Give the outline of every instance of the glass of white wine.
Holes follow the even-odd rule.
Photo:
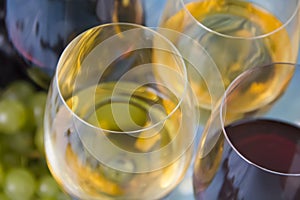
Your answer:
[[[198,98],[198,104],[200,108],[211,109],[212,104],[216,103],[230,83],[242,72],[249,68],[275,62],[296,62],[299,48],[300,26],[300,0],[264,0],[266,1],[255,0],[167,0],[161,19],[160,26],[166,28],[174,30],[187,36],[196,41],[206,50],[213,60],[219,70],[207,71],[213,66],[205,60],[209,57],[198,56],[198,62],[203,63],[196,66],[187,63],[189,75],[193,89]],[[185,51],[189,53],[189,46],[183,41],[182,37],[172,37],[172,41],[181,52]],[[195,69],[199,76],[195,75]],[[210,85],[208,81],[214,82]],[[275,77],[281,74],[274,74]]]
[[[212,200],[219,199],[225,200],[230,199],[270,199],[279,200],[300,198],[300,150],[300,95],[299,91],[300,77],[300,64],[288,63],[273,63],[263,66],[258,66],[247,70],[240,75],[229,85],[222,98],[205,127],[195,160],[193,177],[194,193],[195,199],[208,199]],[[249,98],[255,101],[261,99],[261,94],[267,91],[271,94],[264,98],[271,98],[268,103],[262,104],[253,111],[249,111],[247,102]],[[272,77],[277,73],[282,73],[282,79],[278,80]]]
[[[74,39],[67,47],[60,58],[49,92],[45,115],[45,146],[48,165],[57,182],[70,194],[76,198],[83,199],[160,199],[169,194],[179,183],[183,178],[190,164],[193,153],[193,143],[197,128],[198,112],[195,108],[195,100],[187,79],[187,74],[184,62],[178,51],[171,42],[161,35],[149,28],[135,24],[125,23],[111,23],[91,28]]]

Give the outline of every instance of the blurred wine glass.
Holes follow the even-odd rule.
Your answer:
[[[48,163],[50,170],[58,182],[68,193],[77,198],[82,199],[160,199],[169,194],[183,179],[192,159],[194,148],[193,144],[197,127],[198,113],[195,107],[195,99],[189,86],[184,62],[176,48],[164,37],[151,29],[136,24],[120,23],[100,25],[91,29],[76,37],[67,47],[60,58],[49,92],[45,116],[45,144]]]
[[[299,104],[300,94],[298,89],[300,82],[300,65],[289,63],[273,63],[268,65],[251,68],[237,77],[227,89],[220,103],[214,111],[205,128],[199,145],[194,167],[193,181],[195,198],[200,199],[275,199],[300,199],[300,154],[299,150],[300,132],[300,108]],[[254,110],[248,110],[249,102],[259,100],[266,89],[269,93],[267,100]],[[281,79],[273,79],[273,75],[278,72],[282,73]]]
[[[300,26],[300,5],[299,0],[290,0],[286,1],[278,0],[267,0],[265,1],[255,0],[167,0],[159,26],[177,31],[183,35],[188,36],[196,41],[206,50],[213,60],[218,68],[218,71],[212,70],[208,73],[208,69],[212,66],[206,63],[207,55],[204,59],[200,54],[197,58],[199,64],[195,66],[187,64],[190,79],[195,93],[197,94],[199,107],[206,109],[211,109],[224,92],[223,88],[225,88],[241,73],[249,68],[274,62],[296,62],[299,48]],[[183,41],[182,37],[173,37],[171,39],[178,49],[182,52],[190,52],[189,46]],[[214,83],[215,84],[208,84],[208,80]],[[274,76],[280,76],[280,74],[274,74]],[[222,77],[220,82],[219,76]],[[198,76],[195,75],[197,71]]]
[[[144,24],[144,15],[142,6],[140,0],[71,0],[30,0],[26,1],[14,0],[5,1],[6,9],[5,23],[9,38],[14,47],[18,53],[25,61],[26,70],[31,78],[42,87],[47,88],[51,78],[54,74],[58,59],[63,50],[72,39],[80,33],[87,29],[97,25],[112,22],[130,22],[140,24]]]

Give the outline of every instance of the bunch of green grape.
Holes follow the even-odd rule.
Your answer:
[[[0,200],[61,200],[72,199],[64,193],[63,193],[51,175],[46,164],[43,141],[43,117],[47,94],[44,90],[39,90],[30,82],[23,80],[18,80],[13,82],[1,89],[0,98]]]

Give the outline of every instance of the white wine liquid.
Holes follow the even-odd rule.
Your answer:
[[[229,84],[242,72],[249,68],[266,64],[277,61],[295,61],[298,53],[291,50],[298,49],[298,40],[292,45],[286,28],[279,29],[283,24],[278,18],[271,13],[250,2],[227,0],[206,0],[204,1],[196,1],[185,5],[189,13],[185,10],[181,10],[169,18],[163,20],[162,27],[173,29],[189,36],[200,43],[212,58],[217,66],[217,70],[212,73],[207,69],[211,67],[206,57],[202,57],[199,53],[199,67],[193,70],[193,66],[188,65],[189,76],[193,90],[197,94],[199,106],[203,108],[210,109],[212,98],[214,98],[214,92],[218,93],[217,98],[222,94],[221,88],[226,89]],[[182,41],[174,41],[180,50],[189,51],[190,47],[185,47],[186,42]],[[275,71],[271,77],[277,81],[281,81],[286,78],[281,77],[280,71]],[[274,81],[270,81],[266,78],[266,83],[263,88],[268,88],[270,84],[275,84]],[[262,92],[261,95],[262,99],[270,94],[268,89],[266,93]],[[207,80],[217,80],[211,85],[207,85]],[[222,78],[221,84],[216,78],[219,73]],[[194,19],[201,23],[197,24]]]
[[[99,132],[100,136],[105,136],[112,145],[124,150],[119,152],[112,148],[108,148],[103,152],[96,152],[99,145],[94,147],[86,146],[85,141],[89,140],[89,133],[78,132],[78,121],[74,120],[66,107],[59,106],[51,126],[51,119],[46,117],[46,123],[50,126],[45,130],[49,130],[45,137],[49,168],[58,181],[68,192],[81,199],[157,199],[168,194],[182,178],[189,165],[193,150],[189,149],[183,155],[173,162],[156,169],[142,172],[136,172],[141,168],[145,168],[145,164],[151,166],[151,162],[160,163],[174,155],[180,146],[171,143],[179,128],[182,115],[180,109],[176,110],[168,119],[160,129],[150,131],[144,131],[128,134],[122,132],[139,130],[141,128],[148,128],[152,130],[152,126],[162,120],[173,111],[178,103],[175,97],[165,88],[157,88],[150,85],[139,87],[131,83],[124,83],[115,91],[116,82],[109,82],[83,90],[76,94],[66,101],[69,108],[79,117],[91,125],[107,130],[115,131],[115,133],[107,131]],[[170,150],[153,160],[145,158],[138,161],[127,157],[127,152],[144,154],[157,151],[171,144]],[[103,163],[99,155],[107,155],[112,155]],[[97,141],[101,144],[108,145],[104,142]],[[93,92],[95,96],[88,96]],[[123,171],[115,168],[123,168]]]

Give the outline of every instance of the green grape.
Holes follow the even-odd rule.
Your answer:
[[[44,150],[44,131],[43,126],[39,126],[36,130],[34,138],[34,143],[38,150],[38,151],[44,155],[45,151]]]
[[[56,196],[54,197],[42,197],[36,200],[72,200],[72,198],[65,194],[61,192]]]
[[[31,158],[28,162],[26,166],[27,166],[27,169],[31,171],[35,176],[36,177],[40,177],[46,174],[48,174],[50,173],[48,168],[47,165],[45,157],[37,157],[35,158]]]
[[[29,104],[31,108],[33,111],[34,119],[36,123],[37,126],[41,126],[43,123],[44,113],[46,102],[47,97],[47,93],[42,91],[34,94],[30,97],[30,101]]]
[[[13,150],[18,153],[23,155],[28,153],[33,150],[33,134],[29,132],[21,132],[17,133],[9,135],[10,139],[8,142],[8,144],[11,150]]]
[[[10,200],[4,193],[0,193],[0,200]]]
[[[55,197],[42,197],[37,200],[59,200]]]
[[[24,168],[12,168],[14,169],[10,169],[6,176],[5,180],[4,191],[7,196],[12,200],[28,200],[32,199],[33,196],[36,188],[36,182],[35,178],[31,172]]]
[[[23,131],[30,132],[34,132],[35,128],[36,128],[36,124],[35,122],[33,110],[31,109],[32,108],[26,105],[27,106],[26,109],[26,114],[27,114],[26,118],[26,122],[23,128],[22,129]]]
[[[0,132],[0,161],[1,159],[3,154],[5,154],[5,151],[6,153],[8,147],[8,143],[6,139],[7,134],[6,136],[6,134],[1,134]]]
[[[72,198],[70,196],[63,192],[61,192],[57,194],[56,199],[57,200],[72,200]]]
[[[20,80],[12,83],[5,89],[0,97],[0,200],[72,200],[69,196],[63,193],[49,172],[44,155],[43,126],[43,118],[47,95],[45,91],[36,91],[34,87],[31,83]]]
[[[3,186],[4,180],[4,170],[1,162],[0,164],[0,188],[4,187]]]
[[[53,197],[57,196],[60,191],[60,190],[56,182],[53,177],[49,174],[47,175],[43,175],[45,176],[41,177],[38,187],[38,193],[40,197]]]
[[[4,99],[8,99],[19,100],[24,102],[27,101],[28,97],[32,95],[34,93],[35,89],[33,85],[27,81],[23,80],[16,80],[8,85],[3,92],[2,96]]]
[[[14,133],[21,130],[25,125],[27,120],[27,114],[25,106],[19,101],[17,100],[2,99],[1,101],[0,99],[0,132],[8,134]]]
[[[1,158],[3,166],[6,169],[13,167],[17,167],[21,166],[22,160],[22,156],[16,153],[11,151],[7,151],[6,153],[2,155],[2,160]]]

